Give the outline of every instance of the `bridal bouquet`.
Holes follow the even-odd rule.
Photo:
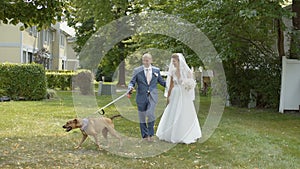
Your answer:
[[[182,82],[182,84],[186,90],[194,89],[196,85],[196,81],[194,79],[190,78],[186,79]]]

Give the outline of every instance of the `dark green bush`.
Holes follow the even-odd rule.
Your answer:
[[[76,74],[76,72],[72,71],[46,71],[47,82],[48,88],[52,89],[56,89],[58,88],[62,90],[67,90],[72,88],[72,79]]]
[[[231,104],[237,106],[246,107],[250,101],[250,90],[257,92],[256,103],[258,108],[277,108],[279,104],[280,91],[281,73],[281,67],[280,60],[272,56],[263,56],[258,54],[254,56],[250,55],[246,57],[240,57],[236,59],[232,60],[228,60],[224,62],[224,66],[226,74],[226,77]]]
[[[7,95],[5,90],[4,89],[0,89],[0,97],[6,96]]]
[[[3,94],[4,93],[12,99],[15,100],[23,99],[28,100],[40,100],[46,97],[46,82],[45,71],[43,67],[41,65],[37,64],[15,64],[3,63],[5,64],[0,64],[0,89],[4,90]]]
[[[99,66],[98,67],[96,74],[96,81],[100,82],[99,81],[111,82],[113,81],[113,77],[114,73],[115,70],[113,69],[109,66],[106,66],[110,68],[111,69],[106,68],[109,70],[104,69]],[[102,78],[103,76],[104,78],[104,79]]]
[[[54,89],[69,90],[74,88],[79,87],[81,94],[87,95],[93,93],[93,86],[92,88],[93,77],[91,71],[82,69],[83,70],[73,71],[47,71],[46,73],[48,88],[50,89]]]

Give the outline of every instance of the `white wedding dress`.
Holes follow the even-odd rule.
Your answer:
[[[192,98],[182,84],[182,81],[173,76],[173,80],[174,86],[171,92],[169,99],[169,103],[165,109],[158,126],[156,134],[159,139],[169,142],[176,143],[183,143],[188,144],[196,142],[202,135],[198,119]]]

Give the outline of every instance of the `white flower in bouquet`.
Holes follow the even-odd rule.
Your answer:
[[[196,85],[196,81],[194,79],[190,78],[186,79],[185,79],[182,84],[186,90],[189,90],[194,89]]]

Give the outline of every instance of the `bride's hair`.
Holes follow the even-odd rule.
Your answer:
[[[177,53],[173,53],[175,54],[172,54],[171,58],[176,59],[179,61],[179,55],[178,57]]]

